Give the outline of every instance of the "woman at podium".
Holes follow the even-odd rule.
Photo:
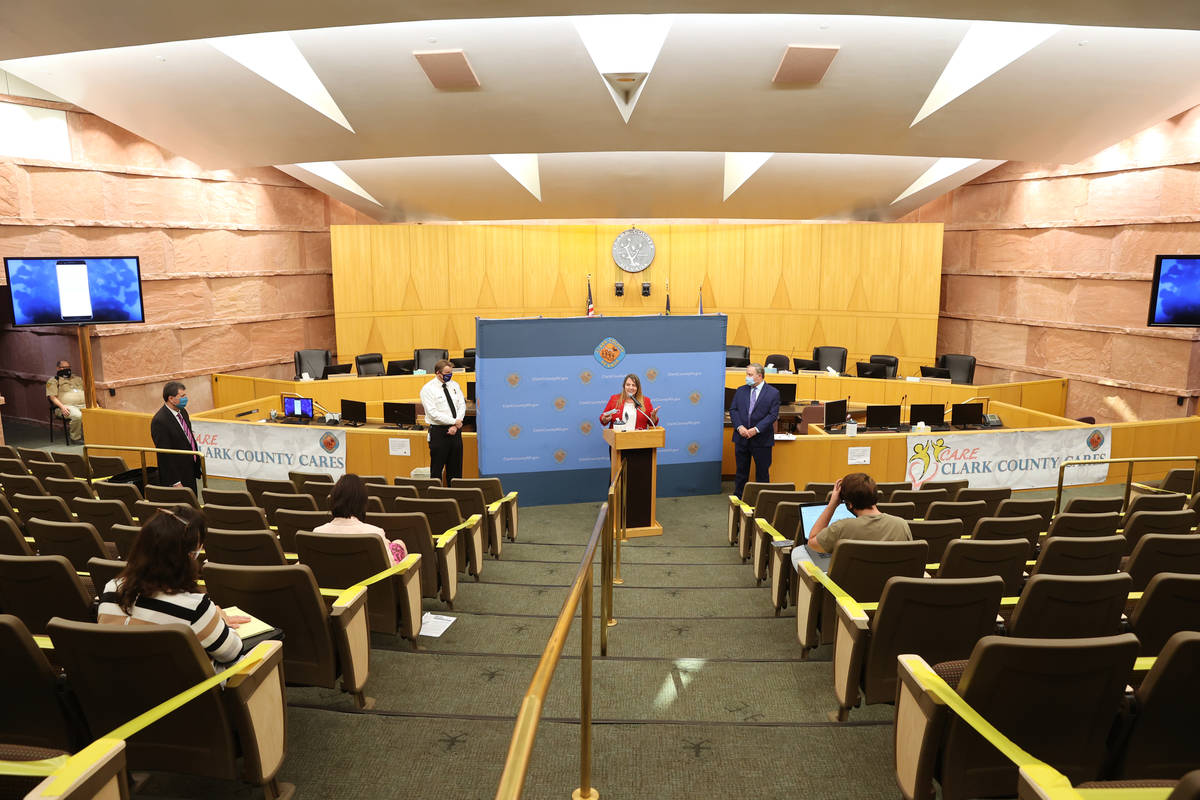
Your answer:
[[[624,389],[622,393],[612,395],[600,417],[601,423],[616,430],[641,430],[658,425],[658,415],[650,400],[643,395],[639,377],[635,374],[628,374],[624,380]]]

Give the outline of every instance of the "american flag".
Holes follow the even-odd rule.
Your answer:
[[[699,290],[699,301],[698,314],[703,316],[703,298],[702,285]]]
[[[586,316],[591,317],[595,315],[595,310],[590,282],[590,275],[588,275],[588,292],[586,312]]]
[[[665,314],[670,316],[671,312],[670,298],[669,287],[669,282],[667,282],[666,287],[666,297]]]

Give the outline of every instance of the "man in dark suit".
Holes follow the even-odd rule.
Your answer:
[[[735,493],[739,498],[749,478],[751,458],[755,466],[755,481],[768,482],[774,442],[774,426],[779,414],[780,398],[778,390],[764,382],[764,367],[760,364],[755,363],[746,368],[746,385],[738,388],[733,398],[729,411],[734,430],[733,437],[736,467]]]
[[[155,413],[151,423],[151,437],[156,448],[186,450],[197,450],[196,442],[189,415],[185,409],[187,402],[186,386],[177,381],[171,381],[164,386],[163,393],[164,405]],[[196,491],[196,479],[200,474],[199,457],[179,454],[159,454],[157,458],[158,466],[158,484],[166,486],[184,486]]]

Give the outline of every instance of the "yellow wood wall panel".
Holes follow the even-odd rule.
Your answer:
[[[783,225],[746,225],[744,238],[743,307],[750,308],[787,310],[791,308],[791,300],[786,283],[783,279]]]
[[[487,233],[485,279],[490,282],[496,308],[517,309],[526,308],[523,297],[523,281],[522,277],[524,240],[522,226],[508,225],[484,226]]]
[[[859,279],[863,288],[864,306],[856,310],[876,312],[893,312],[897,310],[897,290],[902,274],[900,269],[903,234],[903,227],[894,225],[855,226],[861,238]]]
[[[371,309],[379,313],[389,313],[399,311],[404,307],[405,294],[412,272],[410,264],[410,236],[411,226],[371,226],[371,271],[369,285],[371,293]]]
[[[898,310],[911,313],[937,313],[940,301],[941,269],[943,238],[943,229],[941,224],[915,223],[903,225],[900,253],[900,274],[902,278],[897,286]],[[930,267],[934,264],[938,265],[937,270]]]
[[[672,250],[670,279],[672,286],[673,313],[696,313],[699,308],[699,296],[706,274],[708,258],[708,247],[707,228],[702,226],[672,225],[670,233]],[[705,311],[710,312],[715,309],[706,307]]]
[[[407,281],[404,304],[405,310],[411,312],[423,309],[449,308],[453,306],[450,300],[449,288],[452,277],[456,276],[456,269],[449,260],[449,232],[453,229],[440,225],[414,225],[409,227],[410,271]]]
[[[729,313],[744,307],[745,225],[709,225],[707,229],[708,246],[706,276],[713,289],[715,307],[711,310]]]
[[[479,308],[481,313],[487,313],[497,307],[489,282],[485,281],[486,276],[488,235],[483,226],[454,226],[448,229],[447,253],[451,271],[448,296],[450,308]]]
[[[861,225],[830,225],[822,232],[822,266],[820,278],[820,309],[843,311],[852,309],[853,295],[859,284],[861,265]]]
[[[394,313],[387,316],[375,317],[380,337],[385,344],[386,349],[379,351],[383,354],[385,361],[396,359],[412,359],[413,343],[413,324],[417,316],[403,313]]]
[[[371,257],[372,226],[335,226],[330,227],[332,263],[336,265],[332,277],[335,309],[342,308],[352,311],[370,310],[369,286],[365,291],[361,285],[364,279],[369,281]]]
[[[792,310],[820,308],[820,287],[822,267],[822,236],[826,226],[818,225],[783,225],[781,274],[788,290]]]
[[[523,296],[523,306],[532,313],[544,314],[549,310],[568,305],[569,294],[560,267],[560,238],[555,226],[525,226],[521,229],[522,239],[522,264],[520,276]]]

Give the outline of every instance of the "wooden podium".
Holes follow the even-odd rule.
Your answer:
[[[623,459],[627,468],[626,509],[627,535],[631,537],[662,535],[662,526],[655,520],[656,495],[657,449],[665,445],[665,431],[662,427],[642,430],[620,431],[605,429],[602,435],[612,448],[612,462],[611,475],[614,479]]]

